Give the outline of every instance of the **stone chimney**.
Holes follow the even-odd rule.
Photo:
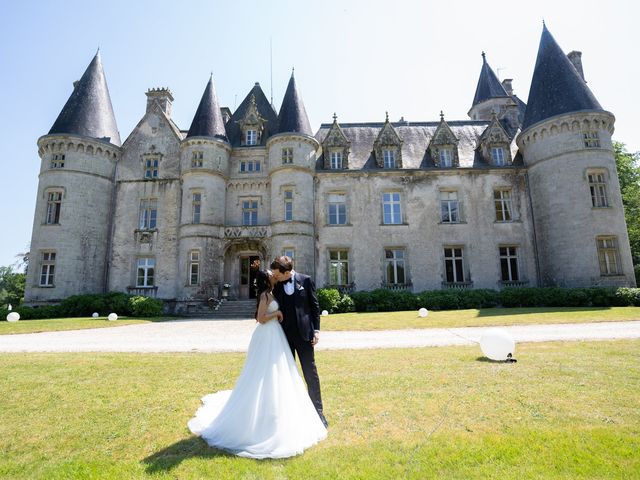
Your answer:
[[[513,95],[512,79],[505,79],[502,81],[502,85],[506,92],[509,96]]]
[[[146,92],[147,99],[147,103],[146,112],[148,113],[151,109],[155,100],[158,103],[164,112],[168,117],[171,117],[172,102],[174,99],[169,89],[164,87],[160,88],[156,88],[150,89]]]
[[[571,51],[571,52],[567,54],[568,60],[569,59],[577,71],[580,75],[582,79],[586,82],[584,75],[581,58],[582,53],[579,51]]]

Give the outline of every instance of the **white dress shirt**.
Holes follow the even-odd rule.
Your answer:
[[[290,281],[289,281],[284,284],[284,290],[287,295],[291,295],[294,293],[295,283],[295,271],[291,269],[291,274]]]

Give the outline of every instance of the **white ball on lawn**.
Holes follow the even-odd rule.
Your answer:
[[[322,316],[328,316],[329,312],[327,310],[323,310],[321,313]]]
[[[507,360],[509,354],[513,355],[515,352],[515,342],[510,334],[506,330],[495,328],[486,331],[482,336],[480,340],[481,349],[485,356],[492,360],[501,361]]]
[[[118,315],[115,313],[110,313],[107,318],[108,318],[109,321],[116,321],[118,319]]]
[[[96,312],[95,311],[92,315],[93,318],[98,318],[99,316],[100,315]]]
[[[428,316],[428,310],[425,308],[420,308],[418,311],[418,315],[423,318]]]
[[[20,318],[20,314],[18,312],[12,311],[7,315],[6,320],[9,322],[15,322],[19,321]]]

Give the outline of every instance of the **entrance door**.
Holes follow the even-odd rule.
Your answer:
[[[242,256],[240,259],[240,282],[239,280],[240,289],[239,294],[241,298],[256,298],[256,292],[254,286],[255,274],[255,270],[251,269],[250,266],[253,262],[259,259],[259,256]]]

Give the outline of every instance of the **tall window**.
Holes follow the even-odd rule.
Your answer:
[[[145,158],[144,169],[145,167],[144,174],[144,178],[149,179],[156,178],[158,177],[159,159],[156,157]]]
[[[257,145],[257,138],[258,140],[257,130],[253,129],[247,129],[245,135],[245,144],[249,146]]]
[[[405,268],[405,253],[403,249],[385,249],[386,275],[386,282],[389,284],[402,284],[406,283]]]
[[[198,250],[194,250],[189,252],[189,285],[199,285],[199,278],[200,254]]]
[[[192,224],[199,224],[201,221],[201,202],[202,194],[198,192],[192,194]]]
[[[613,236],[606,237],[597,237],[597,246],[601,275],[620,275],[622,272],[619,257],[617,242],[617,238]]]
[[[257,216],[258,212],[258,200],[244,200],[242,203],[243,225],[249,226],[258,224],[258,220]]]
[[[439,162],[441,167],[452,167],[453,163],[453,159],[452,150],[449,148],[443,148],[439,150]]]
[[[335,151],[330,153],[330,165],[331,169],[342,169],[343,167],[343,152],[337,152]]]
[[[348,284],[349,261],[348,260],[348,250],[329,250],[329,283],[332,285],[344,285]]]
[[[504,166],[506,163],[504,153],[504,149],[501,147],[492,147],[491,150],[492,161],[494,165],[499,166]]]
[[[157,199],[143,199],[140,204],[139,225],[139,229],[144,230],[155,229],[157,225]]]
[[[458,198],[458,191],[440,191],[441,201],[441,223],[456,223],[460,222],[460,206]]]
[[[383,224],[402,224],[401,198],[399,192],[389,192],[387,193],[383,193]]]
[[[583,134],[584,148],[599,148],[600,146],[599,136],[597,131],[590,131],[588,132],[584,132]]]
[[[152,287],[154,283],[155,258],[146,257],[144,258],[139,258],[137,261],[137,280],[136,287]]]
[[[499,249],[501,273],[501,279],[503,282],[514,281],[519,281],[518,258],[518,248],[515,246],[501,246]]]
[[[282,149],[282,164],[292,164],[293,162],[293,149],[289,147]]]
[[[383,150],[383,162],[384,168],[390,169],[396,167],[396,159],[395,150],[394,150],[387,149]]]
[[[46,251],[42,253],[42,258],[40,278],[39,286],[54,286],[54,278],[56,258],[56,252]]]
[[[252,160],[248,161],[241,161],[240,164],[240,172],[245,173],[253,172],[257,172],[261,171],[261,164],[260,160]]]
[[[50,164],[50,168],[64,168],[65,162],[65,154],[53,154],[51,158]]]
[[[293,190],[284,190],[284,221],[293,221]]]
[[[284,247],[282,251],[282,255],[285,256],[287,256],[293,260],[295,259],[295,249],[292,247]]]
[[[347,223],[346,206],[346,194],[335,193],[328,196],[328,225],[344,225]]]
[[[604,173],[588,173],[588,178],[593,207],[608,207],[608,202],[605,175]]]
[[[495,207],[496,221],[501,222],[509,222],[513,219],[512,212],[512,205],[511,190],[507,189],[499,189],[494,191],[494,201]]]
[[[463,254],[463,247],[444,247],[445,267],[445,278],[447,283],[460,283],[465,282]]]
[[[45,223],[48,224],[59,224],[61,208],[62,192],[58,191],[51,191],[47,193],[47,207]]]
[[[202,168],[203,166],[203,152],[201,151],[193,151],[191,164],[192,168]]]

